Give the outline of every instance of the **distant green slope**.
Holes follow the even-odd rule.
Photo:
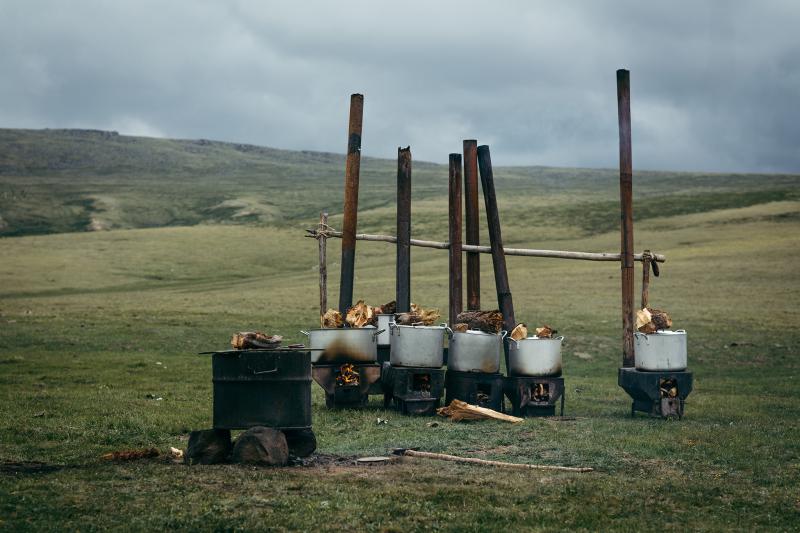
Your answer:
[[[344,155],[284,150],[206,140],[180,140],[133,137],[95,130],[34,130],[0,129],[0,237],[109,229],[212,224],[255,224],[279,226],[309,226],[323,209],[331,212],[335,224],[342,205]],[[495,172],[503,224],[530,228],[534,234],[542,228],[575,236],[611,231],[618,226],[617,173],[613,170],[530,167],[498,167]],[[735,175],[650,172],[635,173],[636,219],[709,211],[798,198],[800,176],[790,175]],[[365,157],[362,162],[359,229],[365,231],[391,231],[393,226],[396,162]],[[443,239],[446,231],[447,166],[415,161],[413,171],[414,233]]]

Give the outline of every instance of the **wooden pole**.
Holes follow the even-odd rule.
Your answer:
[[[320,323],[322,327],[322,318],[327,310],[327,273],[326,246],[327,234],[325,230],[327,230],[328,212],[320,212],[319,232],[317,236],[319,248],[319,272],[320,304]]]
[[[594,468],[588,467],[569,467],[553,465],[543,465],[512,463],[473,458],[454,456],[453,455],[419,451],[415,450],[398,450],[396,453],[400,455],[423,458],[456,462],[460,463],[507,468],[527,470],[540,470],[563,471],[582,473],[592,472]]]
[[[620,253],[598,252],[577,252],[503,247],[504,254],[514,256],[569,259],[608,262],[620,262]],[[446,242],[415,239],[409,239],[410,246],[438,249],[449,249],[450,243]],[[361,240],[375,242],[397,243],[397,237],[389,235],[361,234],[356,234],[356,240]],[[481,254],[490,254],[492,249],[488,246],[475,246],[462,244],[462,252],[473,252]],[[666,256],[659,254],[651,254],[651,266],[655,273],[655,264],[666,262]],[[342,238],[342,232],[334,230],[328,230],[328,238]],[[317,233],[315,229],[307,229],[306,237],[315,238]],[[643,261],[643,254],[633,254],[634,261],[639,262]]]
[[[476,246],[480,245],[479,226],[478,177],[477,140],[463,140],[464,166],[464,184],[466,244]],[[467,310],[480,310],[480,252],[469,251],[466,258]]]
[[[504,327],[510,333],[516,325],[512,297],[509,285],[502,239],[500,222],[495,192],[489,147],[485,145],[478,147],[477,152],[487,218],[496,288],[499,308],[504,318]],[[506,370],[509,366],[508,342],[505,342],[505,354]]]
[[[412,160],[410,147],[403,149],[398,147],[397,194],[397,226],[396,293],[396,312],[409,312],[411,300],[410,292],[411,276],[410,258],[411,212],[411,182]]]
[[[650,250],[645,250],[644,255],[645,257],[642,262],[643,272],[641,292],[641,310],[649,306],[649,293],[650,271],[650,267],[651,261],[649,257],[650,253]]]
[[[632,154],[630,100],[630,86],[629,71],[620,68],[617,72],[618,117],[619,125],[620,190],[621,210],[621,272],[622,312],[623,340],[623,367],[634,367],[634,274],[633,245],[634,241],[633,230],[632,201]]]
[[[354,93],[351,97],[349,123],[348,144],[346,160],[343,228],[339,308],[343,315],[352,304],[354,277],[354,267],[356,242],[355,235],[357,224],[361,142],[363,118],[363,95]]]
[[[449,155],[449,282],[449,324],[454,324],[458,315],[462,311],[463,305],[462,295],[463,291],[462,286],[462,201],[461,178],[461,167],[462,161],[461,154],[454,153]]]

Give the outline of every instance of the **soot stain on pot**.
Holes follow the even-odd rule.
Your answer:
[[[353,349],[345,343],[340,341],[334,341],[322,352],[317,362],[319,364],[331,364],[364,361],[365,359],[365,355]]]

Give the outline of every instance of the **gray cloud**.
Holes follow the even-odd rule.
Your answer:
[[[0,3],[0,127],[84,127],[118,129],[121,133],[226,140],[287,148],[344,152],[349,93],[365,93],[364,154],[394,158],[397,146],[411,144],[415,159],[446,162],[448,152],[459,151],[462,138],[474,138],[491,145],[494,163],[613,167],[617,164],[615,69],[631,69],[635,168],[691,170],[800,172],[800,107],[796,103],[800,77],[800,42],[795,36],[800,17],[800,4],[793,0],[644,2],[640,1],[525,2],[409,1],[402,3],[348,1],[287,3],[247,1],[25,1]]]

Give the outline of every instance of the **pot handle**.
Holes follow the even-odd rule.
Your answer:
[[[686,330],[680,329],[679,330],[675,330],[675,333],[681,333],[685,334],[686,332]]]
[[[555,339],[559,341],[563,341],[564,340],[564,336],[559,336],[555,338]]]
[[[501,335],[501,339],[505,339],[508,333],[506,330],[502,330],[500,333]]]
[[[393,335],[393,332],[396,328],[398,337],[400,334],[400,329],[396,322],[390,320],[389,325],[390,335]]]
[[[300,333],[308,337],[309,335],[310,337],[310,333],[308,331],[300,330]]]
[[[453,339],[454,335],[454,332],[446,323],[442,325],[444,326],[447,333],[449,339]]]
[[[380,334],[386,331],[386,329],[382,329],[375,331],[372,336],[374,340],[376,338],[380,335]]]
[[[646,344],[649,345],[649,339],[648,335],[645,334],[637,331],[638,332],[634,332],[634,335],[636,338],[643,337]]]
[[[509,337],[509,340],[514,342],[515,344],[516,349],[519,350],[520,346],[520,341],[516,339]]]

